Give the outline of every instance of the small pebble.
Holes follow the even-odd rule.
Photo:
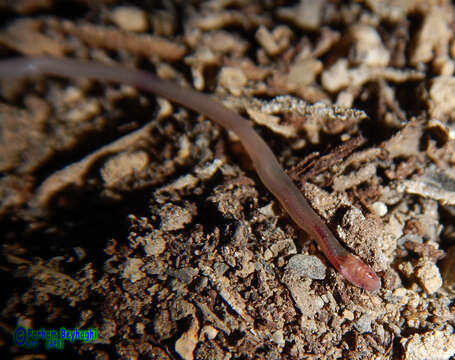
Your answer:
[[[372,204],[372,208],[375,213],[380,217],[382,217],[386,215],[388,211],[388,209],[386,205],[382,202],[376,202]]]
[[[138,8],[131,6],[120,6],[113,11],[111,15],[111,21],[112,21],[123,30],[135,32],[143,32],[147,31],[149,26],[147,16],[145,12]]]
[[[157,230],[153,230],[151,233],[141,239],[144,243],[144,249],[148,257],[149,256],[157,256],[161,254],[165,251],[166,247],[166,241],[163,237],[161,231]]]
[[[353,315],[352,311],[345,309],[343,312],[343,317],[348,320],[350,321],[354,320],[354,313]]]
[[[128,258],[125,263],[123,271],[122,277],[128,279],[133,283],[144,278],[146,276],[140,269],[144,264],[142,260],[137,258]]]
[[[219,84],[230,91],[233,95],[238,96],[242,95],[242,90],[247,84],[248,80],[246,76],[243,71],[239,68],[233,67],[223,67],[219,75]]]
[[[296,276],[307,277],[317,280],[323,280],[326,275],[326,267],[318,257],[314,256],[304,255],[298,254],[291,257],[285,269]]]
[[[434,263],[429,261],[425,261],[423,265],[419,267],[416,273],[416,277],[419,281],[419,282],[427,293],[431,294],[437,291],[443,284],[441,275],[438,267]]]
[[[363,314],[354,324],[354,326],[359,333],[367,333],[372,331],[371,324],[371,319],[369,315],[367,314]]]
[[[192,216],[190,211],[186,208],[171,204],[167,204],[163,205],[160,211],[161,223],[161,229],[164,231],[171,231],[180,230],[184,228],[186,224],[190,223],[192,220]]]

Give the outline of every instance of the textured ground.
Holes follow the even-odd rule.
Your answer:
[[[203,92],[248,118],[274,151],[278,159],[345,246],[369,263],[380,275],[384,287],[372,294],[348,284],[328,263],[313,241],[295,226],[256,175],[237,138],[197,114],[128,86],[42,77],[20,80],[0,80],[0,225],[2,229],[0,346],[3,355],[18,358],[61,358],[61,351],[15,347],[12,336],[18,326],[36,329],[97,328],[100,337],[95,342],[65,342],[65,356],[91,358],[228,359],[448,359],[455,354],[455,211],[455,8],[449,1],[222,1],[152,1],[148,2],[84,1],[21,0],[0,3],[0,56],[27,55],[63,56],[140,68]]]

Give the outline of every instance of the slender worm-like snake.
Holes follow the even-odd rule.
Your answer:
[[[163,80],[148,72],[120,67],[68,59],[61,59],[45,57],[31,57],[27,58],[14,58],[0,61],[0,78],[17,78],[43,74],[72,78],[84,78],[128,84],[175,102],[206,116],[226,129],[230,130],[236,134],[250,157],[259,177],[267,188],[278,200],[293,220],[316,241],[330,263],[351,283],[367,290],[374,291],[381,287],[381,281],[371,268],[357,257],[346,250],[338,241],[322,219],[312,208],[297,187],[283,170],[269,147],[264,141],[254,130],[248,121],[235,112],[218,103],[207,96],[194,90],[181,87],[171,82]]]

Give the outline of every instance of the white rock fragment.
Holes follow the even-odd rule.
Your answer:
[[[271,250],[270,249],[266,249],[264,252],[264,256],[263,254],[264,260],[266,260],[267,261],[271,259],[275,256]]]
[[[336,105],[342,107],[349,108],[353,107],[354,100],[354,95],[352,92],[348,91],[340,91],[338,94],[336,102]]]
[[[447,56],[441,56],[434,59],[432,68],[435,74],[448,76],[452,76],[454,72],[455,68],[455,64],[453,60],[452,60]]]
[[[326,2],[325,0],[301,0],[299,4],[295,6],[291,7],[283,7],[278,9],[278,16],[286,20],[292,21],[298,26],[306,30],[315,30],[319,28],[321,21],[323,13],[324,6]]]
[[[294,242],[290,239],[284,239],[286,240],[282,240],[278,241],[272,245],[264,253],[265,260],[271,260],[269,259],[279,256],[277,255],[282,255],[286,256],[287,255],[296,254],[297,250]]]
[[[175,351],[185,360],[193,360],[194,356],[193,353],[196,346],[198,342],[199,336],[199,322],[193,317],[190,328],[176,341],[175,346]]]
[[[148,235],[139,240],[142,240],[144,244],[144,249],[148,257],[149,256],[156,256],[161,254],[165,251],[166,247],[166,242],[164,238],[162,236],[162,232],[159,230],[154,230]]]
[[[238,256],[238,265],[240,265],[240,269],[236,271],[236,275],[237,275],[242,278],[246,278],[247,277],[255,271],[255,265],[253,260],[254,256],[252,252],[247,249],[245,249],[242,255]]]
[[[204,340],[204,336],[209,340],[213,340],[217,335],[219,331],[217,329],[210,325],[205,325],[201,331],[200,336],[200,340],[202,341]]]
[[[286,342],[284,339],[284,336],[283,329],[280,329],[278,330],[272,334],[271,340],[275,343],[280,346],[284,346]]]
[[[372,209],[375,213],[377,215],[380,217],[382,217],[386,215],[388,211],[387,205],[382,202],[376,202],[372,204]]]
[[[211,65],[218,64],[219,59],[216,55],[210,48],[204,47],[200,48],[194,53],[185,58],[186,63],[191,66],[191,70],[193,77],[193,83],[194,87],[198,90],[204,90],[205,84],[204,71],[206,67]]]
[[[427,62],[433,60],[434,53],[443,54],[447,54],[448,50],[449,42],[453,35],[453,31],[451,29],[450,22],[452,21],[453,13],[442,7],[435,6],[428,9],[432,9],[427,13],[415,40],[416,45],[411,53],[410,62],[412,65],[416,65],[421,62]]]
[[[353,312],[347,309],[346,308],[343,312],[343,318],[350,321],[354,320],[354,316]]]
[[[339,90],[348,86],[350,82],[350,75],[348,69],[348,63],[346,59],[340,59],[333,65],[322,73],[321,80],[323,87],[327,90],[331,92],[335,92]]]
[[[168,195],[167,194],[177,191],[181,191],[187,189],[191,189],[195,187],[199,181],[197,177],[192,174],[189,174],[182,176],[173,182],[164,186],[160,188],[155,191],[155,197],[158,202],[163,203],[166,199]]]
[[[313,318],[321,310],[324,305],[324,302],[320,296],[315,295],[311,293],[310,288],[311,280],[307,278],[308,279],[302,279],[294,276],[287,272],[282,279],[283,283],[287,286],[296,305],[304,317]]]
[[[371,324],[372,320],[369,314],[365,313],[354,323],[354,326],[358,332],[362,334],[367,333],[372,331]]]
[[[414,278],[413,277],[415,273],[415,269],[414,264],[409,261],[404,261],[398,264],[398,270],[408,279]]]
[[[390,158],[394,158],[401,157],[406,158],[414,156],[420,152],[421,140],[422,135],[423,137],[423,128],[422,124],[418,122],[414,122],[407,125],[391,138],[384,144],[384,149]]]
[[[231,92],[232,95],[236,96],[240,96],[243,92],[243,88],[247,85],[248,80],[246,76],[243,71],[239,68],[235,67],[223,67],[219,75],[219,84]]]
[[[139,32],[143,32],[147,31],[149,26],[147,17],[146,13],[142,10],[136,7],[132,6],[120,6],[114,9],[110,17],[111,21],[117,25],[117,26],[126,31]]]
[[[404,360],[447,360],[455,354],[455,336],[452,327],[448,326],[442,330],[435,330],[409,336],[408,338],[404,338],[400,341],[404,351]]]
[[[63,116],[65,120],[76,123],[86,121],[92,118],[101,113],[101,106],[98,100],[92,99],[87,99],[73,107],[67,112]]]
[[[189,209],[172,204],[166,204],[160,209],[161,225],[161,229],[164,231],[169,231],[180,230],[184,228],[186,224],[190,223],[192,220],[192,215]]]
[[[62,98],[65,103],[71,103],[75,104],[82,101],[85,101],[83,92],[82,92],[81,88],[78,88],[74,86],[70,86],[66,88],[65,89],[62,95]]]
[[[256,39],[259,43],[264,49],[267,53],[269,55],[273,56],[279,54],[280,49],[279,48],[273,36],[268,30],[265,26],[261,25],[257,31],[255,35]]]
[[[280,124],[280,117],[274,115],[263,113],[262,111],[248,108],[247,111],[248,115],[258,124],[265,126],[269,128],[274,132],[288,138],[296,137],[298,132],[297,127],[290,124]]]
[[[334,179],[333,188],[336,191],[340,192],[358,185],[362,183],[370,180],[375,177],[377,169],[376,168],[376,164],[371,163],[363,166],[358,170],[347,175],[342,175],[338,176]]]
[[[432,184],[421,181],[408,180],[404,180],[397,184],[397,190],[401,192],[405,191],[410,194],[415,194],[430,199],[437,200],[440,204],[445,205],[455,205],[455,192],[451,191],[447,191],[436,184]]]
[[[208,180],[213,177],[213,176],[220,168],[223,164],[222,160],[218,158],[216,158],[211,162],[210,162],[199,168],[200,167],[197,168],[195,172],[202,181],[204,181]]]
[[[191,142],[188,137],[189,136],[184,135],[180,137],[179,137],[178,141],[179,145],[179,149],[176,161],[183,163],[191,154]]]
[[[286,26],[279,26],[271,32],[265,27],[262,24],[257,31],[255,35],[256,39],[268,55],[273,56],[280,54],[284,50],[288,48],[292,35],[292,31]]]
[[[455,89],[455,77],[451,76],[438,76],[432,80],[432,81],[429,93],[430,97],[430,115],[435,118],[440,118],[440,117],[449,115],[455,111],[455,97],[453,96]]]
[[[137,258],[128,258],[125,263],[124,268],[122,273],[122,277],[128,279],[133,283],[146,277],[145,273],[140,270],[140,269],[144,264],[142,260]]]
[[[407,16],[418,4],[417,2],[408,0],[388,0],[384,1],[370,0],[366,0],[365,2],[368,6],[376,15],[385,20],[391,23],[403,21]]]
[[[326,267],[318,257],[314,256],[304,255],[299,254],[292,256],[287,265],[285,270],[296,276],[302,277],[306,277],[317,280],[323,280],[326,275]]]
[[[271,202],[266,205],[258,209],[259,213],[260,213],[265,216],[270,217],[272,217],[277,216],[277,215],[273,208],[273,202]]]
[[[401,304],[405,304],[409,302],[409,294],[412,291],[402,287],[399,288],[395,289],[392,294],[394,298],[394,302]]]
[[[379,35],[373,27],[365,25],[356,25],[351,28],[351,35],[354,41],[353,54],[353,59],[355,63],[370,66],[375,66],[386,67],[390,59],[390,54],[383,44]]]
[[[355,88],[361,86],[367,82],[378,79],[384,79],[391,82],[398,83],[415,80],[420,80],[425,77],[423,73],[413,70],[400,70],[388,67],[374,66],[370,66],[363,64],[353,68],[348,68],[348,62],[345,58],[339,60],[329,68],[322,72],[321,79],[322,85],[327,91],[336,92],[346,87]]]
[[[425,261],[416,271],[415,275],[421,285],[428,294],[431,294],[435,292],[441,287],[443,283],[441,275],[438,267],[433,263],[429,261]]]
[[[322,71],[323,67],[322,62],[313,58],[305,58],[307,59],[300,60],[296,62],[291,65],[290,70],[287,76],[287,84],[296,89],[304,87],[312,83],[315,79],[318,74]]]
[[[143,151],[138,151],[133,153],[125,152],[118,155],[108,160],[100,171],[106,187],[113,187],[124,179],[132,175],[145,169],[149,163],[149,157],[147,153]]]

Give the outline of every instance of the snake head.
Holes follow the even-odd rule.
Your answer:
[[[348,255],[343,256],[340,262],[339,267],[339,272],[349,281],[353,284],[369,291],[374,291],[378,290],[381,286],[381,281],[374,271],[371,268],[371,267],[355,256],[351,254],[346,254]]]

